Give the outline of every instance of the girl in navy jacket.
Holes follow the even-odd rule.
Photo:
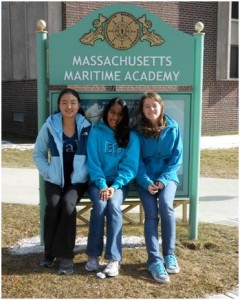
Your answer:
[[[52,267],[56,258],[60,258],[59,274],[69,274],[73,273],[73,250],[75,245],[76,229],[76,204],[81,199],[85,192],[87,187],[88,173],[86,167],[86,146],[89,133],[92,126],[90,122],[80,113],[81,109],[80,99],[78,94],[75,90],[67,88],[62,91],[58,98],[58,107],[60,112],[50,116],[42,127],[37,137],[33,153],[33,157],[40,174],[44,178],[45,184],[46,205],[44,221],[44,257],[40,263],[41,267]]]

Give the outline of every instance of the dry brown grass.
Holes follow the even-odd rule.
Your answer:
[[[23,238],[39,235],[39,215],[38,206],[32,206],[13,204],[2,204],[2,298],[43,298],[47,299],[58,298],[68,299],[73,298],[156,298],[160,299],[181,298],[202,298],[209,294],[223,293],[230,290],[236,286],[238,282],[238,228],[220,225],[204,224],[199,224],[199,239],[196,241],[188,239],[187,227],[177,227],[177,241],[176,252],[181,268],[181,273],[171,276],[171,283],[160,285],[151,278],[146,265],[146,248],[124,249],[123,254],[122,268],[119,276],[115,278],[108,278],[104,280],[98,279],[94,273],[88,273],[84,268],[87,256],[82,252],[77,252],[75,258],[75,270],[73,275],[67,276],[57,276],[57,268],[49,269],[43,269],[38,266],[42,254],[10,255],[8,248],[15,245],[17,241]],[[124,228],[124,235],[143,235],[143,228]],[[78,236],[86,236],[86,229],[78,229]]]
[[[206,150],[201,151],[201,166],[200,171],[202,177],[225,178],[238,178],[238,148],[232,148],[230,149]],[[14,149],[2,149],[2,167],[27,168],[36,168],[32,159],[32,150],[28,150],[22,151]]]
[[[239,155],[239,149],[237,148],[232,148],[228,149],[208,150],[205,150],[201,151],[201,177],[223,178],[236,179],[238,178],[239,170],[239,161],[238,163]]]
[[[33,161],[32,154],[33,150],[26,150],[22,151],[17,149],[2,149],[2,167],[11,168],[36,168],[36,167]]]
[[[202,298],[209,294],[223,293],[236,287],[238,283],[238,228],[220,225],[206,224],[199,224],[199,237],[197,241],[189,240],[186,227],[177,226],[177,241],[176,252],[181,268],[181,273],[171,276],[171,284],[160,285],[151,278],[146,265],[146,248],[124,249],[122,267],[119,277],[111,278],[103,280],[98,279],[95,274],[90,274],[83,269],[87,258],[84,252],[77,252],[75,258],[75,273],[70,276],[58,276],[56,267],[50,270],[40,268],[38,264],[42,254],[12,255],[8,252],[9,247],[15,246],[20,239],[39,235],[39,206],[32,206],[13,204],[2,204],[2,298],[43,298],[47,299],[58,298],[68,299],[73,298],[154,298],[162,299],[179,298]],[[238,148],[222,150],[205,150],[201,152],[201,177],[238,178]],[[21,151],[8,149],[2,151],[2,167],[22,167],[35,168],[32,159],[32,150]],[[143,235],[143,228],[124,228],[124,235]],[[78,236],[86,236],[87,229],[78,229]]]

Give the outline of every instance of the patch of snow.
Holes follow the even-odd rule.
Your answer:
[[[21,151],[30,150],[34,148],[34,144],[17,144],[7,143],[3,144],[2,142],[2,149],[17,149]]]
[[[239,135],[225,135],[223,136],[201,136],[200,143],[200,147],[202,150],[205,149],[223,149],[230,148],[239,147],[240,143],[239,141],[240,141]],[[22,151],[32,149],[34,148],[34,144],[13,144],[10,142],[6,141],[2,141],[2,149],[18,149]]]
[[[202,136],[201,138],[200,145],[201,149],[211,149],[209,150],[216,149],[225,149],[239,147],[239,142],[240,140],[239,135],[230,135],[224,136],[226,135],[222,136]]]
[[[36,237],[22,239],[22,240],[18,241],[16,246],[8,248],[9,253],[15,255],[21,255],[35,253],[43,253],[44,249],[44,247],[40,245],[40,236],[34,236]],[[134,236],[124,236],[123,235],[122,240],[123,247],[128,248],[141,247],[145,245],[145,242],[144,237]],[[77,237],[75,246],[74,251],[75,252],[86,250],[87,242],[87,237]],[[106,239],[104,237],[104,243],[106,243]]]

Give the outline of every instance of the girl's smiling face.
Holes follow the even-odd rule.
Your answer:
[[[108,125],[111,129],[115,130],[118,124],[122,119],[122,108],[119,104],[115,103],[116,104],[112,105],[107,114],[107,119]]]
[[[154,125],[156,123],[162,111],[161,105],[159,102],[152,98],[147,98],[144,100],[143,107],[143,113],[147,119],[151,121]]]
[[[64,117],[75,117],[80,107],[80,103],[79,103],[77,98],[73,95],[70,93],[66,93],[61,97],[59,105],[59,108]]]

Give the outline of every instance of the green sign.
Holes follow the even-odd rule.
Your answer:
[[[201,124],[203,77],[203,57],[204,35],[202,31],[204,26],[200,21],[195,24],[196,33],[192,36],[177,30],[165,23],[161,19],[139,6],[128,3],[120,3],[106,6],[89,14],[73,26],[64,31],[51,35],[48,39],[44,21],[39,20],[37,30],[37,63],[38,95],[38,126],[41,127],[47,116],[47,104],[46,95],[49,88],[47,78],[48,76],[50,85],[77,86],[135,86],[135,92],[140,84],[148,89],[152,86],[192,86],[192,93],[172,93],[160,92],[166,103],[166,110],[179,123],[182,136],[184,149],[183,166],[179,171],[180,184],[176,195],[190,198],[189,220],[190,224],[189,238],[197,239],[198,230],[198,211],[200,164],[200,146]],[[86,111],[86,115],[93,120],[99,116],[92,113],[101,110],[106,101],[114,97],[115,92],[91,92],[85,93],[81,92],[82,103]],[[123,91],[117,95],[122,96],[128,103],[129,108],[133,109],[139,98],[140,93]],[[43,180],[40,176],[40,208],[41,228],[43,233],[43,221],[45,204]],[[56,108],[56,99],[58,92],[50,92],[50,110],[51,114]]]
[[[126,85],[176,85],[180,86],[193,84],[194,63],[194,37],[177,30],[172,27],[148,11],[138,6],[127,3],[106,6],[90,14],[71,27],[64,31],[54,34],[49,37],[49,79],[51,85]]]

